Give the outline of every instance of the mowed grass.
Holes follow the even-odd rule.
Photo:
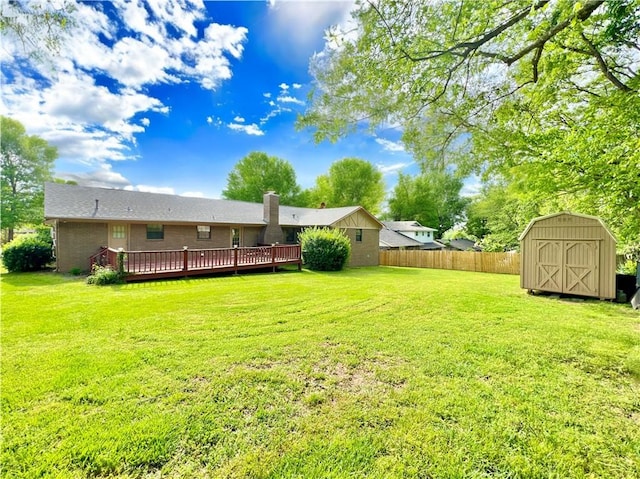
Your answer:
[[[626,305],[596,301],[569,301],[525,294],[517,276],[383,267],[346,270],[339,273],[287,272],[166,281],[99,287],[52,273],[2,276],[2,477],[68,477],[424,478],[640,478],[640,314]]]

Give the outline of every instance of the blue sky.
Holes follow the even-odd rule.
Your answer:
[[[311,131],[295,131],[295,117],[305,110],[312,81],[309,71],[309,59],[325,49],[324,33],[331,25],[348,25],[352,1],[207,1],[175,0],[146,2],[121,0],[110,2],[79,2],[75,11],[76,22],[57,55],[38,61],[27,60],[25,47],[6,38],[1,47],[2,90],[0,113],[22,122],[29,134],[37,134],[59,148],[55,175],[89,185],[220,198],[232,167],[251,151],[262,151],[292,163],[302,188],[312,187],[317,176],[327,172],[332,162],[352,155],[369,161],[383,171],[388,190],[394,186],[398,170],[411,173],[418,171],[411,157],[399,144],[400,131],[390,127],[373,135],[359,132],[335,144],[314,144]]]

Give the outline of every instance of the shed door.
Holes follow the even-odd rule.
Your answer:
[[[563,283],[562,278],[563,269],[562,265],[563,255],[563,242],[555,240],[539,240],[535,242],[536,252],[535,277],[535,287],[532,289],[538,289],[543,291],[558,292],[562,292]]]
[[[563,293],[590,296],[599,296],[599,272],[598,268],[599,258],[599,243],[596,241],[564,241],[564,256],[563,260],[564,268]]]

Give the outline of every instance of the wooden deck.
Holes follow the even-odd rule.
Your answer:
[[[117,268],[119,254],[123,253],[123,266],[126,281],[138,281],[142,280],[207,274],[271,268],[274,273],[278,266],[289,265],[297,265],[300,271],[302,265],[300,245],[274,245],[272,246],[242,247],[219,249],[195,249],[144,251],[120,251],[108,248],[104,248],[90,258],[90,264],[110,265]]]

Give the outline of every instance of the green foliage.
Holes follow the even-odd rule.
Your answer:
[[[2,197],[0,216],[1,227],[9,231],[8,238],[10,242],[13,238],[13,231],[16,227],[30,223],[40,223],[43,219],[43,193],[45,181],[51,179],[54,162],[57,156],[57,149],[51,146],[44,140],[36,136],[27,136],[23,125],[16,121],[6,117],[0,117],[2,140],[0,144],[0,185]]]
[[[452,228],[444,232],[444,233],[441,237],[442,241],[448,242],[452,240],[463,239],[474,241],[478,241],[478,237],[474,236],[463,229],[456,229]]]
[[[384,198],[385,186],[382,173],[368,161],[357,158],[345,158],[335,162],[330,166],[328,174],[319,176],[316,181],[315,187],[309,191],[308,207],[318,207],[322,202],[328,207],[361,206],[374,215],[379,213]]]
[[[519,250],[519,242],[518,238],[532,219],[550,212],[542,209],[539,200],[528,195],[522,195],[517,192],[514,185],[495,183],[484,187],[480,195],[474,198],[467,209],[467,224],[465,228],[469,234],[477,236],[484,251],[491,252],[497,252],[515,250]]]
[[[29,236],[17,238],[6,245],[2,251],[2,262],[9,272],[22,272],[35,271],[43,269],[53,260],[53,254],[51,237],[44,239],[40,236]]]
[[[445,172],[433,171],[413,177],[400,173],[397,183],[389,200],[389,213],[393,220],[415,220],[425,226],[437,229],[437,237],[441,237],[444,232],[452,228],[462,217],[467,201],[459,196],[463,185],[462,181],[454,176]]]
[[[304,264],[311,270],[326,271],[338,271],[343,269],[349,258],[351,251],[351,246],[348,238],[340,229],[313,227],[302,231],[299,236],[303,257]]]
[[[118,284],[123,282],[122,274],[118,271],[113,269],[110,265],[102,266],[95,263],[92,267],[92,272],[87,278],[87,284],[101,285]]]
[[[635,276],[637,272],[637,262],[632,260],[626,260],[625,262],[620,265],[617,269],[618,273],[627,275],[631,275]]]
[[[479,173],[486,179],[513,182],[525,186],[531,194],[518,197],[525,205],[533,200],[546,209],[556,206],[602,217],[622,243],[636,241],[640,225],[640,184],[637,173],[640,168],[640,63],[637,56],[640,7],[638,0],[532,2],[528,0],[493,2],[455,0],[444,2],[402,2],[384,0],[359,3],[353,15],[355,25],[349,33],[333,29],[324,54],[315,56],[311,67],[319,88],[312,94],[311,108],[299,120],[298,127],[314,127],[316,140],[336,140],[364,124],[372,130],[390,123],[402,125],[404,143],[427,171],[455,167],[458,174]]]
[[[275,191],[280,197],[280,204],[294,206],[301,206],[299,197],[301,193],[300,187],[297,183],[295,172],[291,164],[285,160],[259,152],[251,152],[236,164],[228,176],[226,189],[221,193],[225,199],[262,203],[264,194],[268,191]]]

